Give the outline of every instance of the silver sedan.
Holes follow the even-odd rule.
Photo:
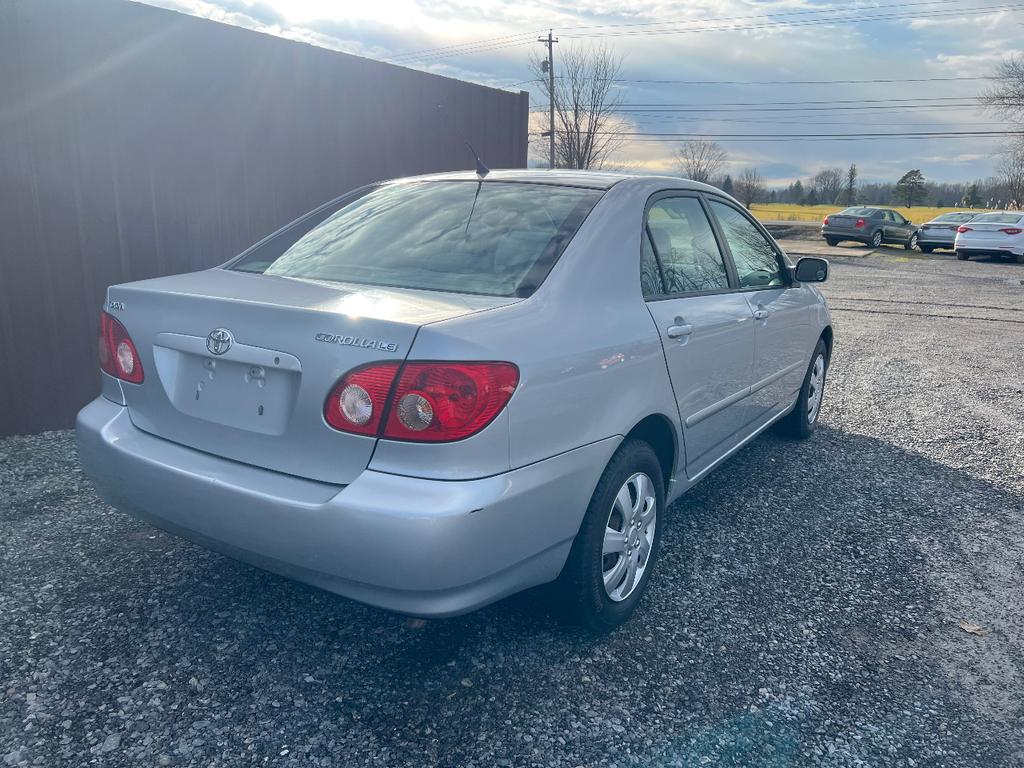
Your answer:
[[[528,587],[553,582],[568,615],[597,630],[611,629],[628,619],[653,575],[668,505],[757,435],[773,425],[794,438],[807,438],[817,424],[833,339],[829,310],[814,284],[827,279],[828,262],[807,258],[794,264],[741,204],[711,187],[681,179],[574,172],[501,171],[428,176],[372,185],[325,204],[218,268],[110,287],[99,327],[102,394],[78,414],[77,434],[81,460],[104,498],[117,508],[218,551],[369,604],[417,616],[440,617],[466,612]]]

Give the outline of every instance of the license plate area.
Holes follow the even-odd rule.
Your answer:
[[[160,334],[160,344],[155,344],[153,349],[157,372],[168,399],[175,408],[186,415],[230,427],[265,434],[282,434],[286,429],[295,403],[301,376],[298,360],[290,355],[261,348],[234,344],[230,355],[218,356],[207,353],[203,339],[172,334]]]

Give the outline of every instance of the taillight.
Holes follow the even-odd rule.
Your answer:
[[[328,424],[337,430],[398,440],[422,442],[448,442],[468,437],[484,429],[507,404],[518,383],[519,374],[516,365],[503,362],[430,362],[415,361],[402,364],[395,362],[371,364],[347,373],[330,392],[324,407],[324,416]]]
[[[1003,228],[999,230],[1005,234],[1012,235],[1018,235],[1024,232],[1021,228],[1009,227],[1011,228]]]
[[[969,227],[965,225],[960,226],[955,229],[959,233],[965,233],[973,230]]]
[[[829,224],[829,217],[825,216],[822,223],[823,226],[828,226]]]
[[[866,225],[866,221],[862,218],[858,218],[858,219],[855,224],[855,228],[864,228]]]
[[[124,326],[114,316],[101,311],[98,335],[98,348],[100,367],[106,373],[119,379],[132,383],[142,383],[144,378],[143,368],[136,348]]]
[[[328,424],[338,430],[376,436],[379,430],[388,396],[400,366],[398,362],[372,364],[355,369],[344,375],[332,390],[324,404],[324,417]]]

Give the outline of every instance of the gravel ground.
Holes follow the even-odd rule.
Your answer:
[[[834,309],[837,341],[820,429],[806,444],[761,437],[672,508],[657,577],[632,623],[609,637],[595,639],[560,624],[535,591],[466,617],[419,625],[247,567],[161,533],[102,505],[80,471],[69,431],[0,440],[0,755],[6,765],[169,765],[420,766],[963,765],[1024,765],[1024,396],[1024,266],[889,256],[835,260],[827,291]],[[977,635],[960,628],[962,619],[981,627]]]

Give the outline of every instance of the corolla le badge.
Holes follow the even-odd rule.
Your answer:
[[[226,329],[221,328],[217,328],[210,333],[206,339],[206,345],[208,350],[215,355],[223,355],[230,349],[234,341],[232,333]]]
[[[398,349],[397,343],[381,339],[366,338],[352,335],[341,335],[329,333],[317,333],[315,337],[315,341],[371,349],[395,353]]]

